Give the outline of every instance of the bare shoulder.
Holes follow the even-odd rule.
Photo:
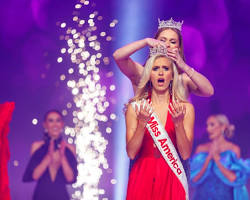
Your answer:
[[[192,103],[188,102],[184,102],[181,104],[185,105],[186,109],[193,110],[194,112],[194,107]]]
[[[206,144],[201,144],[197,146],[195,153],[197,154],[201,152],[208,152],[209,151],[210,143],[204,143]]]
[[[183,102],[182,105],[185,106],[186,110],[186,114],[189,116],[191,115],[195,115],[195,109],[192,103],[188,102]]]
[[[76,150],[75,145],[71,144],[70,144],[66,142],[66,146],[75,156],[76,154]]]
[[[126,110],[126,116],[131,116],[136,115],[135,109],[132,104],[133,103],[129,103]]]
[[[185,110],[184,120],[183,123],[184,121],[184,126],[190,130],[192,130],[192,136],[193,134],[194,128],[195,116],[195,112],[194,107],[191,103],[187,102],[185,102],[180,105],[184,106]]]
[[[240,153],[241,155],[240,149],[241,148],[237,145],[231,142],[228,142],[229,148],[231,150],[236,154],[239,159],[240,157]]]
[[[36,141],[32,143],[31,148],[31,155],[41,147],[44,143],[44,141],[42,140],[40,141]]]

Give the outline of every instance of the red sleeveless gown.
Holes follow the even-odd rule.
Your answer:
[[[133,166],[130,173],[129,178],[127,190],[127,195],[126,200],[185,200],[185,192],[180,182],[176,176],[168,165],[155,145],[151,136],[146,128],[143,141],[138,157]],[[170,113],[168,112],[166,121],[165,128],[171,139],[176,149],[176,137],[174,125]]]

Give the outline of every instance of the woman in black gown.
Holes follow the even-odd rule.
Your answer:
[[[62,133],[64,125],[63,120],[61,113],[55,110],[51,110],[46,113],[44,120],[45,135],[44,140],[34,142],[31,147],[31,158],[25,171],[23,178],[23,182],[38,181],[33,195],[33,200],[68,200],[70,199],[66,189],[66,184],[70,184],[76,182],[77,172],[77,162],[75,156],[75,147],[65,142],[62,138]]]

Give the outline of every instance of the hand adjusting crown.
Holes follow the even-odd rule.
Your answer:
[[[161,20],[158,18],[158,24],[159,22],[158,29],[165,28],[174,28],[179,30],[180,32],[182,28],[182,25],[184,21],[179,22],[175,21],[171,18],[169,19],[171,20],[165,20],[167,21]]]

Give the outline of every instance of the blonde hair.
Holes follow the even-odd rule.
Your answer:
[[[215,114],[217,115],[212,115],[212,117],[215,117],[221,125],[225,125],[224,136],[228,138],[232,138],[234,133],[235,127],[234,125],[230,123],[227,116],[223,114]]]
[[[157,58],[164,57],[171,60],[172,64],[173,77],[172,86],[170,89],[171,90],[170,92],[172,95],[172,99],[176,99],[180,101],[181,102],[185,102],[187,101],[185,89],[183,85],[181,80],[180,80],[176,65],[175,64],[170,58],[164,55],[156,55],[149,57],[147,61],[146,62],[141,78],[139,82],[139,83],[135,96],[129,100],[129,104],[130,103],[134,101],[139,101],[148,97],[149,93],[150,93],[152,88],[150,85],[151,84],[150,77],[151,73],[154,63]]]

